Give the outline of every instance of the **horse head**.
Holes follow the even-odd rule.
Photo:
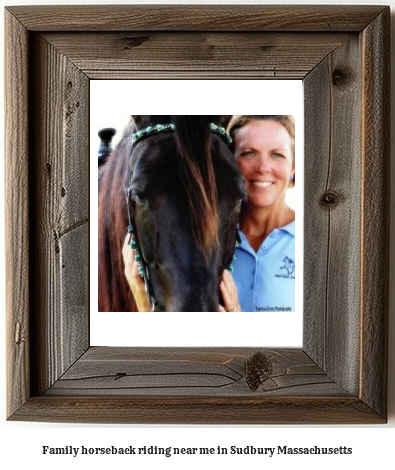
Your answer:
[[[127,181],[129,208],[133,234],[142,265],[143,275],[156,310],[171,311],[217,311],[219,303],[219,284],[223,271],[231,264],[234,253],[237,221],[241,200],[245,195],[244,180],[239,172],[222,126],[221,116],[133,116],[134,128],[128,138],[132,140]]]

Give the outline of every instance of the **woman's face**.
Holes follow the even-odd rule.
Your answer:
[[[281,123],[274,121],[251,121],[235,132],[235,154],[240,171],[245,176],[249,202],[252,206],[263,208],[276,207],[280,208],[285,202],[285,194],[295,170],[292,149],[292,138],[286,129]]]

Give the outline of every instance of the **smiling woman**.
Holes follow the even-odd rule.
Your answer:
[[[295,184],[295,122],[292,115],[238,115],[233,117],[228,127],[233,140],[233,149],[240,171],[245,178],[248,198],[242,205],[239,235],[241,242],[236,251],[234,278],[242,311],[254,312],[295,312],[295,212],[286,203],[286,190]],[[226,290],[235,303],[236,289],[231,285]]]

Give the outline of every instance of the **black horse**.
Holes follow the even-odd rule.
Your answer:
[[[145,278],[154,310],[168,311],[217,311],[219,304],[219,285],[223,270],[231,264],[234,251],[238,216],[241,200],[245,195],[244,180],[239,172],[232,152],[229,147],[229,137],[224,130],[226,116],[132,116],[130,127],[108,161],[99,171],[99,311],[136,311],[136,306],[125,277],[122,256],[122,246],[129,225],[141,260],[141,273]],[[130,212],[128,221],[127,206]]]

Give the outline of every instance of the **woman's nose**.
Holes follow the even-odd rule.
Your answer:
[[[265,173],[269,171],[270,171],[270,162],[268,158],[264,155],[261,155],[257,158],[255,168],[258,173]]]

